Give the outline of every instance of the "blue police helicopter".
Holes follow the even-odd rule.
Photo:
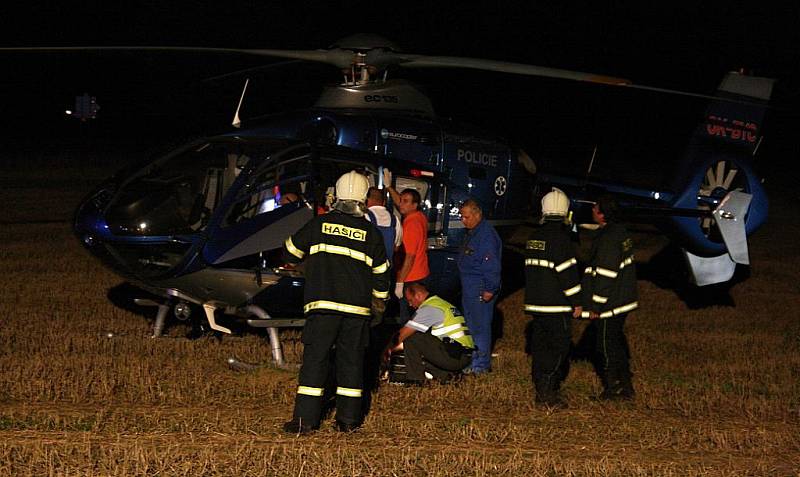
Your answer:
[[[230,333],[221,316],[268,330],[275,362],[284,363],[277,328],[302,325],[303,269],[284,268],[281,250],[285,238],[330,204],[334,183],[342,173],[355,169],[367,175],[373,185],[382,186],[383,169],[390,168],[396,189],[413,188],[419,190],[429,222],[429,255],[433,287],[445,295],[458,289],[455,259],[463,232],[458,205],[469,196],[482,202],[485,217],[497,227],[509,229],[532,221],[537,214],[538,197],[557,186],[572,198],[575,223],[590,222],[591,199],[599,193],[614,193],[631,219],[655,223],[681,246],[696,285],[729,281],[737,264],[748,264],[747,237],[766,221],[768,205],[766,194],[750,163],[760,144],[763,116],[772,91],[773,79],[728,73],[713,97],[634,84],[626,79],[484,59],[420,55],[401,52],[393,43],[374,35],[353,35],[324,50],[249,50],[169,47],[115,47],[39,48],[35,50],[144,50],[232,52],[329,64],[343,72],[343,83],[326,87],[313,107],[241,121],[237,110],[233,132],[196,141],[138,167],[128,167],[103,183],[81,203],[74,217],[74,232],[89,252],[135,286],[162,298],[157,302],[139,301],[159,306],[153,335],[160,335],[169,310],[183,316],[201,306],[212,329]],[[591,164],[586,174],[559,175],[538,170],[532,158],[500,137],[436,115],[430,100],[415,84],[387,76],[397,68],[462,68],[548,77],[707,98],[710,106],[693,134],[671,187],[656,189],[591,178]]]

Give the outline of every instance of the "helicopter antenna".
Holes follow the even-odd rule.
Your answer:
[[[752,153],[752,155],[754,158],[757,152],[764,138],[763,134],[762,136],[760,136],[756,145]]]
[[[586,174],[586,178],[585,180],[587,183],[590,175],[593,167],[593,164],[595,160],[598,147],[595,145],[588,169]]]
[[[239,115],[240,108],[241,108],[246,91],[247,87],[249,83],[249,78],[247,78],[245,82],[241,96],[238,104],[232,124],[233,127],[240,128],[241,122]]]

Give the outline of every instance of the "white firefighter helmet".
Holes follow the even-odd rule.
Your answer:
[[[369,188],[369,182],[365,176],[353,170],[342,175],[336,182],[336,198],[339,200],[351,200],[360,202],[364,202]]]
[[[543,217],[560,217],[562,218],[567,217],[569,208],[569,200],[566,194],[559,189],[554,187],[551,192],[547,193],[542,199],[541,203],[542,207],[542,213]]]

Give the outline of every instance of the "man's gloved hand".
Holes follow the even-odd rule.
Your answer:
[[[370,327],[375,327],[381,324],[386,307],[386,302],[382,299],[374,297],[373,296],[371,304],[371,319],[369,323]]]
[[[383,172],[383,187],[386,188],[390,186],[391,186],[392,173],[391,172],[388,168],[384,167]]]
[[[402,300],[404,296],[403,297],[404,287],[404,283],[402,282],[397,282],[395,286],[395,292],[394,290],[395,295],[398,299]]]

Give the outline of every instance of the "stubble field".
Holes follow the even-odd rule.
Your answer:
[[[795,242],[800,231],[786,195],[773,196],[770,223],[751,240],[752,276],[730,289],[733,305],[690,309],[674,290],[640,279],[641,309],[630,316],[628,328],[637,398],[634,403],[598,403],[590,398],[601,389],[589,362],[575,362],[565,388],[569,409],[554,411],[534,407],[523,335],[525,324],[520,291],[499,302],[505,323],[491,375],[466,380],[459,385],[416,388],[382,386],[373,397],[372,409],[362,430],[346,436],[335,431],[328,420],[314,436],[298,437],[281,433],[281,425],[291,414],[297,372],[268,368],[241,374],[227,369],[227,357],[260,363],[269,360],[269,345],[262,335],[188,341],[185,325],[173,325],[164,339],[150,339],[151,320],[113,305],[106,293],[122,281],[85,253],[70,232],[69,219],[78,200],[108,169],[87,167],[4,170],[0,190],[0,452],[0,475],[291,475],[296,476],[461,475],[800,475],[800,251]],[[297,332],[286,332],[285,352],[290,362],[298,363],[302,349]]]

